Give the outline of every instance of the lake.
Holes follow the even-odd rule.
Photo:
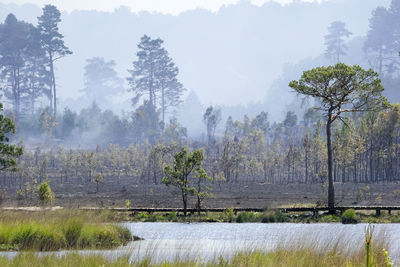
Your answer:
[[[126,246],[114,250],[94,251],[80,251],[80,253],[100,253],[107,257],[112,258],[129,255],[135,262],[150,256],[155,262],[192,259],[203,261],[217,259],[220,255],[227,259],[240,251],[262,250],[267,251],[280,247],[299,246],[297,244],[312,245],[324,250],[331,248],[337,244],[348,252],[364,246],[364,231],[367,224],[345,225],[337,223],[323,224],[307,224],[273,223],[269,224],[257,223],[142,223],[121,223],[129,228],[133,235],[139,236],[145,240],[131,242]],[[389,252],[397,264],[400,259],[400,224],[375,224],[374,238],[380,237],[387,240]],[[61,255],[68,252],[62,251],[58,252],[48,252],[40,254],[54,253]],[[3,252],[8,256],[13,256],[17,252]]]

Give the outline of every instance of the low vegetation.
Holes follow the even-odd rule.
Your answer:
[[[274,210],[266,210],[263,212],[235,212],[233,208],[224,210],[224,212],[205,212],[200,215],[190,214],[186,217],[177,212],[140,212],[131,214],[127,214],[108,211],[110,218],[126,220],[127,221],[154,222],[214,222],[237,223],[323,223],[342,223],[346,224],[353,223],[400,223],[400,214],[392,212],[392,214],[384,213],[377,217],[373,212],[359,212],[357,213],[353,210],[346,210],[341,216],[339,213],[335,214],[326,214],[328,213],[314,215],[310,212],[290,212],[286,213],[282,212],[278,209]]]
[[[0,227],[0,250],[6,250],[19,251],[23,250],[46,251],[51,251],[63,249],[99,249],[112,248],[127,244],[132,238],[130,232],[127,228],[111,224],[104,224],[99,223],[113,218],[107,218],[104,214],[91,216],[91,213],[82,213],[78,211],[58,211],[36,212],[1,212]]]

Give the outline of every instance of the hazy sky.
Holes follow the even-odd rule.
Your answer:
[[[324,0],[0,0],[3,3],[13,3],[17,4],[32,3],[39,5],[52,4],[56,5],[60,9],[64,11],[81,10],[92,10],[94,9],[104,11],[112,11],[122,5],[127,6],[134,12],[144,11],[154,12],[167,13],[176,15],[183,11],[198,8],[202,8],[217,12],[219,8],[225,5],[234,4],[240,1],[249,1],[256,5],[261,5],[266,2],[273,1],[285,4],[295,1],[312,2],[319,2]]]

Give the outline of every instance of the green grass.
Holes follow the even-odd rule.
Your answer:
[[[118,246],[123,245],[132,240],[132,236],[127,228],[112,224],[103,224],[99,222],[97,217],[87,218],[87,215],[83,216],[68,216],[68,212],[61,213],[57,212],[50,213],[46,212],[41,213],[31,212],[29,214],[25,213],[16,214],[16,213],[1,214],[0,225],[0,250],[7,251],[5,250],[19,251],[23,250],[46,251],[51,251],[63,249],[78,249],[82,248],[91,249],[101,249],[114,248]]]
[[[91,211],[89,210],[65,209],[53,211],[48,210],[44,211],[0,211],[0,223],[19,223],[23,222],[52,223],[65,223],[71,218],[76,218],[85,223],[111,223],[132,221],[137,222],[222,222],[245,223],[249,222],[270,223],[281,223],[285,222],[294,223],[337,223],[342,221],[340,214],[333,215],[325,214],[314,216],[308,212],[295,212],[283,213],[276,209],[266,210],[263,212],[241,212],[235,213],[233,209],[229,208],[222,212],[212,212],[202,213],[200,217],[196,214],[190,214],[186,217],[174,212],[156,212],[152,213],[144,212],[134,213],[113,211],[108,209]],[[359,223],[400,223],[400,212],[394,211],[390,215],[386,212],[382,211],[381,216],[376,217],[374,211],[369,212],[357,212],[355,217]]]

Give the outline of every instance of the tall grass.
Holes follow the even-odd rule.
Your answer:
[[[85,224],[77,219],[71,219],[63,223],[57,222],[42,223],[32,222],[18,222],[15,224],[0,222],[0,250],[13,250],[17,251],[24,250],[47,251],[52,251],[62,249],[97,248],[111,248],[124,245],[132,239],[131,235],[128,229],[117,225]]]

